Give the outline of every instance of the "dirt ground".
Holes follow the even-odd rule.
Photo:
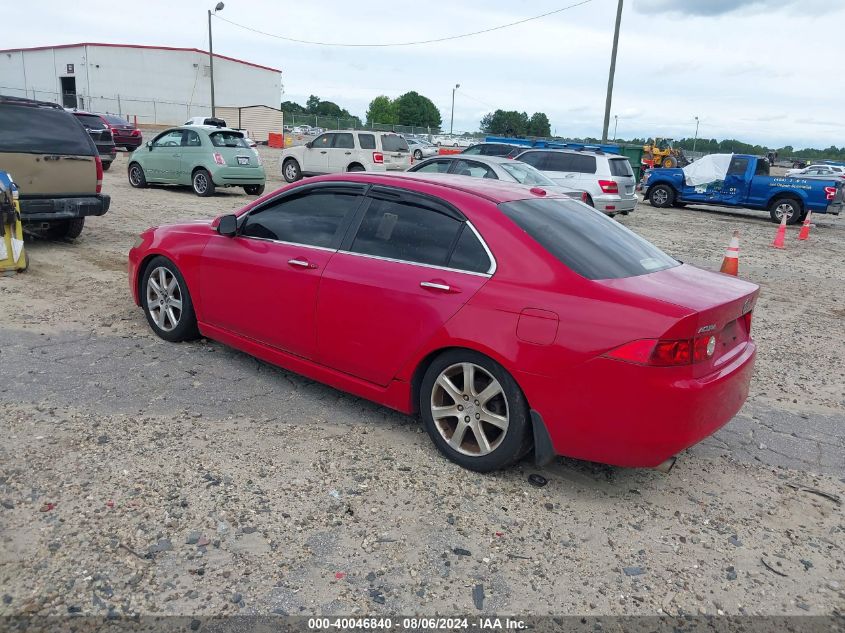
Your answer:
[[[126,178],[126,154],[104,176],[113,207],[103,218],[90,218],[76,242],[29,241],[30,271],[0,280],[0,432],[0,614],[421,614],[492,613],[545,614],[828,614],[845,609],[845,379],[844,220],[817,215],[810,241],[797,242],[798,227],[790,227],[785,251],[769,247],[776,228],[765,213],[707,209],[658,210],[645,203],[620,221],[684,262],[717,270],[733,229],[741,231],[740,276],[762,285],[752,329],[760,350],[749,402],[720,433],[685,453],[669,476],[648,470],[627,470],[562,459],[540,470],[527,461],[508,471],[482,477],[442,460],[415,420],[254,360],[208,340],[174,346],[156,338],[131,300],[126,277],[126,253],[140,230],[152,225],[225,213],[252,200],[240,190],[224,190],[206,200],[180,188],[131,189]],[[261,148],[273,186],[279,186],[276,150]],[[526,477],[538,471],[550,481],[545,487],[532,487]]]

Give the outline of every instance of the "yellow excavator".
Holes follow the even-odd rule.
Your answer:
[[[683,167],[689,164],[689,162],[681,149],[673,147],[673,139],[656,137],[647,144],[643,146],[642,164],[649,168],[662,167],[666,168]]]

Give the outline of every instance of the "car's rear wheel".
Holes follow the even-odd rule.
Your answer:
[[[353,164],[349,166],[348,171],[351,172],[361,172],[365,171],[365,169],[362,165],[358,164]]]
[[[84,227],[85,217],[73,218],[69,220],[64,220],[51,222],[46,234],[48,238],[55,239],[65,239],[69,240],[78,238]]]
[[[199,169],[194,172],[192,179],[192,188],[197,195],[203,197],[208,197],[213,195],[215,191],[215,186],[211,177],[208,171],[204,169]]]
[[[251,195],[260,195],[264,193],[265,189],[265,185],[245,185],[244,188],[246,194]]]
[[[176,266],[168,259],[162,256],[157,256],[150,261],[143,274],[141,285],[141,300],[147,320],[151,328],[159,337],[172,342],[191,340],[199,337],[196,318],[190,294],[184,279]]]
[[[295,182],[302,178],[301,170],[297,161],[290,158],[284,161],[282,169],[282,174],[285,180],[289,183]]]
[[[130,185],[136,188],[143,188],[147,186],[147,183],[143,169],[138,163],[133,163],[129,166],[128,175]]]
[[[770,216],[774,222],[780,223],[784,215],[787,217],[786,223],[791,225],[799,222],[802,218],[801,205],[796,200],[789,198],[778,198],[770,205]]]
[[[508,467],[517,461],[527,452],[529,445],[529,413],[526,399],[516,382],[502,366],[484,355],[468,350],[454,350],[440,354],[427,369],[420,387],[420,411],[427,431],[438,449],[452,461],[471,470],[486,472]]]
[[[417,149],[419,150],[415,150],[413,154],[415,160],[422,160],[423,157],[422,154],[421,150]]]
[[[102,164],[103,171],[108,171],[110,168],[112,164],[112,162],[110,161],[103,161]]]
[[[648,194],[649,202],[654,206],[660,208],[667,208],[672,206],[674,202],[675,196],[674,190],[667,185],[657,185],[652,187]]]

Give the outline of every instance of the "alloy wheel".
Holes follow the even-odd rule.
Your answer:
[[[182,314],[183,298],[179,283],[172,271],[165,267],[161,266],[154,269],[148,277],[146,296],[147,308],[153,320],[160,329],[167,332],[171,331],[178,326]]]
[[[133,186],[137,186],[141,183],[140,174],[140,169],[137,165],[133,165],[130,170],[129,177],[130,181]]]
[[[794,211],[792,205],[787,203],[782,203],[777,206],[775,212],[776,216],[778,220],[782,220],[785,214],[787,220],[792,218]]]
[[[296,180],[296,169],[292,163],[288,163],[285,167],[285,175],[288,180]]]
[[[658,189],[652,193],[652,198],[656,205],[661,205],[666,204],[667,200],[668,200],[668,196],[667,192],[662,189]]]
[[[203,193],[207,190],[208,186],[208,182],[206,177],[204,173],[198,172],[194,177],[194,188],[197,193]]]
[[[482,367],[472,363],[464,362],[449,366],[441,372],[434,384],[431,395],[431,411],[435,426],[442,437],[452,449],[462,454],[474,457],[486,455],[497,449],[507,434],[509,419],[508,403],[503,389],[498,380]]]

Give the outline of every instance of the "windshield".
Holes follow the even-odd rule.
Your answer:
[[[517,161],[510,161],[500,164],[501,168],[516,180],[519,184],[532,185],[555,186],[556,183],[544,175],[531,165]]]
[[[498,205],[501,210],[544,249],[574,272],[590,280],[625,278],[651,273],[677,266],[678,262],[647,241],[604,214],[583,204],[562,198],[520,200]]]
[[[242,134],[238,132],[225,131],[210,133],[210,137],[212,144],[216,147],[248,147],[243,138]]]

